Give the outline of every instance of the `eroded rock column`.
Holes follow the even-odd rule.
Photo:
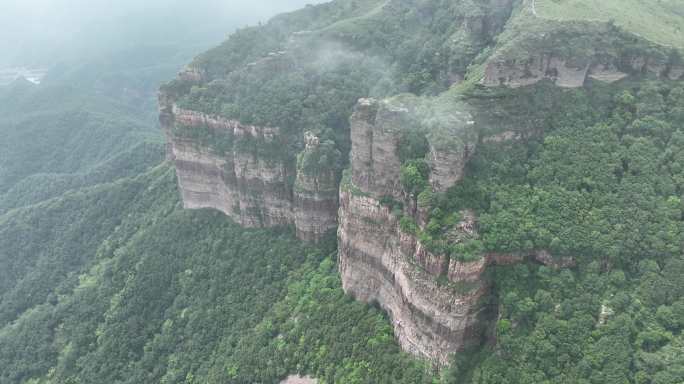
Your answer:
[[[339,245],[339,266],[344,290],[363,302],[378,302],[389,314],[399,343],[408,352],[427,358],[438,365],[449,364],[450,355],[470,345],[481,344],[486,328],[488,283],[482,276],[484,268],[476,262],[463,267],[464,271],[449,273],[449,261],[445,256],[433,255],[421,244],[416,235],[402,231],[397,214],[380,202],[383,196],[392,196],[397,199],[404,197],[399,180],[400,163],[395,151],[402,122],[410,122],[408,109],[373,100],[360,100],[352,119],[352,131],[361,133],[352,136],[351,175],[341,186],[338,235]],[[462,163],[462,156],[455,156],[457,163]]]

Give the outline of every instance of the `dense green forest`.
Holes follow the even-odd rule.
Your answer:
[[[5,87],[0,87],[0,130],[3,138],[0,144],[0,214],[16,207],[27,205],[58,196],[66,191],[135,175],[160,162],[163,156],[163,140],[156,121],[154,94],[155,76],[144,83],[138,80],[146,76],[147,64],[142,60],[123,64],[122,57],[116,56],[106,60],[110,69],[103,72],[99,61],[89,62],[73,67],[62,66],[54,67],[40,86],[21,79]],[[163,74],[172,74],[173,63],[155,67]]]
[[[330,382],[431,382],[432,374],[426,366],[400,351],[385,313],[344,296],[335,268],[335,239],[317,248],[305,248],[287,228],[278,231],[244,230],[219,213],[184,211],[180,205],[174,172],[167,164],[162,164],[163,142],[143,107],[138,109],[113,97],[97,99],[83,90],[59,85],[38,87],[20,81],[2,92],[12,117],[0,125],[8,140],[4,142],[0,225],[0,375],[0,383],[29,383],[254,382],[277,382],[289,373],[305,372]],[[31,107],[42,100],[41,113],[32,112]]]
[[[278,383],[290,374],[311,375],[321,383],[634,384],[684,384],[684,85],[644,74],[608,85],[590,80],[583,89],[560,89],[546,82],[522,89],[469,87],[460,96],[482,101],[485,110],[516,108],[517,116],[544,132],[507,140],[480,140],[462,182],[442,194],[428,193],[427,141],[420,135],[400,138],[401,185],[430,211],[422,242],[472,261],[485,252],[517,252],[543,249],[577,261],[573,268],[556,269],[532,262],[493,267],[488,275],[494,287],[488,302],[499,307],[488,344],[459,353],[442,371],[401,351],[386,312],[344,294],[336,265],[337,251],[334,236],[315,246],[298,242],[292,228],[243,229],[215,210],[183,210],[173,166],[164,160],[164,142],[157,123],[156,86],[189,59],[188,52],[156,46],[119,53],[77,66],[56,66],[40,86],[19,80],[0,91],[0,384],[181,383]],[[426,16],[399,1],[381,25],[367,23],[362,31],[347,20],[376,20],[382,1],[339,1],[277,18],[267,25],[240,30],[224,44],[196,59],[214,80],[198,87],[171,81],[164,90],[185,93],[180,105],[258,124],[280,124],[286,131],[315,130],[323,140],[320,151],[299,160],[310,174],[320,166],[342,168],[349,150],[348,116],[358,96],[382,96],[408,92],[428,98],[449,88],[448,74],[482,62],[476,54],[494,41],[451,38],[462,33],[451,21],[481,7],[473,2],[463,9],[447,1],[434,1],[429,28],[416,21]],[[279,48],[291,33],[304,28],[317,28],[359,49],[377,49],[378,57],[350,55],[331,44],[324,55],[285,76],[272,71],[234,70]],[[445,239],[463,209],[473,209],[479,217],[479,237],[456,249],[449,249]],[[298,143],[289,143],[270,155],[295,157]],[[404,217],[401,229],[417,233],[417,223]],[[557,12],[558,2],[546,2],[539,12]]]
[[[143,382],[218,383],[276,382],[291,372],[311,373],[330,382],[431,382],[425,366],[402,353],[393,338],[390,326],[383,312],[352,300],[342,292],[334,261],[334,245],[315,249],[305,247],[288,231],[244,230],[218,212],[181,210],[173,170],[164,164],[138,176],[65,194],[59,198],[8,213],[0,219],[0,261],[3,266],[0,343],[1,382],[6,383],[139,383]]]
[[[3,265],[0,292],[0,363],[3,383],[181,382],[275,382],[292,372],[308,373],[328,382],[433,382],[430,369],[400,352],[385,314],[343,295],[335,266],[334,241],[317,248],[306,248],[287,230],[244,230],[216,212],[181,210],[173,172],[167,165],[151,166],[146,172],[62,193],[55,197],[6,212],[0,218],[0,261]],[[563,111],[563,120],[549,116],[549,133],[542,139],[484,144],[470,165],[466,181],[436,202],[447,212],[462,205],[477,206],[482,216],[483,242],[488,249],[499,250],[547,247],[580,258],[579,268],[559,271],[532,264],[497,268],[494,275],[503,310],[497,325],[497,345],[461,355],[444,375],[455,382],[494,383],[679,383],[684,377],[682,357],[684,262],[680,254],[682,209],[681,201],[682,87],[657,82],[624,85],[604,106],[580,101],[585,91],[564,91],[578,101]],[[577,120],[567,120],[573,110]]]
[[[476,383],[634,383],[675,384],[684,381],[683,349],[684,305],[683,213],[682,154],[684,147],[684,88],[679,84],[645,81],[606,88],[597,84],[592,98],[587,98],[587,91],[564,91],[563,99],[574,101],[546,116],[547,135],[524,142],[486,142],[469,166],[467,179],[436,202],[445,212],[463,205],[477,207],[480,213],[483,248],[494,251],[549,249],[557,255],[573,256],[578,262],[577,269],[557,270],[533,264],[496,268],[494,278],[502,310],[497,325],[497,345],[474,354],[477,364],[464,360],[460,368]],[[542,87],[535,90],[537,97],[554,90]],[[596,103],[598,93],[611,96],[602,98],[606,103]]]
[[[434,374],[428,366],[400,351],[387,318],[380,309],[356,302],[343,293],[335,264],[335,239],[315,248],[304,246],[287,227],[276,230],[245,230],[217,212],[182,210],[173,169],[163,161],[164,143],[157,121],[156,93],[158,85],[190,59],[188,47],[150,45],[113,53],[76,64],[54,66],[40,86],[21,79],[0,90],[0,255],[0,383],[227,383],[278,382],[287,375],[302,372],[332,383],[399,382],[407,383],[432,382]]]
[[[375,382],[429,382],[431,375],[426,366],[402,353],[394,340],[389,322],[383,312],[356,302],[342,292],[334,261],[334,238],[321,248],[306,248],[288,231],[244,230],[219,213],[183,211],[180,205],[174,172],[162,160],[164,145],[148,110],[115,97],[101,98],[57,81],[40,87],[21,81],[2,91],[8,118],[0,126],[4,134],[0,228],[0,378],[1,383],[192,382],[275,382],[292,372],[310,373],[330,382],[364,382],[374,377]],[[34,112],[31,107],[38,105],[42,111]]]

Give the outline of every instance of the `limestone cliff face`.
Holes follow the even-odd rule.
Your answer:
[[[519,61],[513,60],[503,60],[491,62],[487,65],[483,82],[485,86],[504,85],[515,88],[534,84],[542,80],[547,79],[553,81],[557,86],[571,88],[582,87],[589,72],[589,65],[575,66],[560,58],[542,54],[538,56],[533,56]],[[605,77],[613,76],[618,80],[627,75],[617,72],[611,72],[610,76],[606,75]]]
[[[429,152],[427,156],[427,161],[430,166],[430,183],[434,192],[443,192],[463,179],[465,166],[470,158],[476,151],[477,144],[476,133],[473,126],[475,122],[467,112],[459,112],[448,121],[448,128],[434,130],[428,133]],[[460,109],[454,106],[455,111]]]
[[[324,168],[314,172],[307,172],[302,164],[298,164],[298,169],[294,192],[294,203],[295,225],[299,238],[310,241],[315,241],[332,229],[337,228],[338,192],[338,183],[336,171],[331,168]],[[305,135],[305,150],[300,155],[300,159],[320,150],[321,143],[319,138],[308,131]]]
[[[272,149],[284,145],[286,140],[277,127],[262,127],[242,124],[238,121],[227,119],[177,107],[168,95],[160,94],[160,120],[167,137],[167,158],[175,163],[179,186],[184,206],[189,209],[212,208],[220,210],[245,227],[269,227],[285,225],[295,225],[299,237],[309,241],[318,241],[323,234],[336,226],[337,194],[329,192],[336,189],[337,182],[333,171],[320,175],[310,176],[298,171],[294,160],[275,156]],[[291,184],[296,179],[295,189]]]
[[[481,278],[483,269],[475,266],[471,278],[467,280],[453,274],[447,282],[439,280],[445,259],[429,253],[414,236],[401,231],[396,217],[373,196],[363,196],[352,190],[343,190],[340,196],[339,257],[339,268],[345,291],[364,302],[378,302],[389,314],[399,343],[406,351],[429,359],[439,365],[448,365],[450,355],[465,347],[481,343],[486,330],[487,304],[484,300],[488,291],[488,283]],[[471,283],[466,286],[458,283]]]
[[[574,63],[570,60],[550,54],[538,53],[523,59],[515,59],[499,58],[488,63],[482,83],[486,86],[506,85],[513,88],[531,85],[543,80],[549,80],[559,87],[568,88],[575,88],[582,87],[589,78],[607,83],[611,83],[622,79],[632,74],[642,74],[646,73],[665,78],[676,80],[682,77],[683,69],[675,65],[656,57],[639,56],[630,58],[616,58],[604,63],[600,57],[591,58],[588,63]]]
[[[574,88],[582,87],[588,79],[611,83],[632,75],[646,75],[677,80],[684,76],[684,66],[679,58],[672,55],[672,51],[666,47],[651,43],[638,36],[630,34],[608,23],[566,22],[536,19],[533,30],[514,35],[515,29],[504,33],[509,35],[486,64],[482,85],[495,86],[503,85],[513,88],[532,85],[543,80],[552,81],[557,87]]]
[[[486,328],[488,282],[483,277],[484,269],[479,262],[451,266],[448,257],[433,254],[412,234],[402,232],[398,216],[380,202],[383,197],[388,196],[407,202],[405,214],[418,217],[419,213],[402,190],[399,180],[400,161],[397,155],[398,128],[408,120],[406,109],[375,101],[365,99],[360,101],[352,118],[351,176],[341,186],[338,235],[339,243],[339,267],[345,291],[362,301],[379,303],[390,314],[397,338],[404,349],[441,365],[448,363],[449,355],[469,345],[481,344]],[[455,167],[464,164],[462,155],[453,157]],[[438,159],[450,159],[447,155]]]
[[[437,365],[447,365],[453,354],[470,346],[482,344],[488,337],[497,308],[492,296],[492,283],[487,272],[490,265],[508,265],[527,261],[541,263],[556,269],[575,266],[573,258],[555,258],[547,251],[508,254],[488,253],[472,256],[439,254],[423,243],[419,234],[426,226],[427,214],[413,195],[404,192],[400,180],[401,162],[398,155],[401,133],[416,121],[410,118],[415,111],[399,103],[362,98],[357,105],[351,119],[352,140],[351,171],[343,180],[340,189],[339,225],[338,230],[339,268],[344,290],[359,300],[378,303],[390,316],[398,341],[406,351],[428,359]],[[471,135],[475,122],[463,106],[451,104],[455,114],[443,118],[453,127],[461,127],[450,132],[428,132],[429,149],[425,159],[431,167],[430,185],[434,192],[442,192],[462,180],[465,166],[476,147],[477,139]],[[465,210],[460,213],[460,220],[445,236],[448,243],[457,244],[479,237],[475,211]],[[417,225],[412,230],[401,223],[407,219]],[[402,209],[397,209],[397,204],[386,204],[388,198],[401,203]]]
[[[401,187],[399,179],[401,163],[396,149],[399,136],[399,128],[407,124],[408,111],[402,107],[379,103],[372,99],[361,99],[352,117],[351,130],[352,143],[351,160],[352,167],[351,180],[354,185],[365,192],[378,196],[388,196],[401,197]]]

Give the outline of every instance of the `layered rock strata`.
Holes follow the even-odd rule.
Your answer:
[[[362,301],[378,303],[390,316],[398,341],[406,351],[426,358],[439,365],[448,365],[450,355],[470,345],[481,344],[486,329],[488,284],[483,278],[479,268],[467,282],[454,275],[454,280],[440,281],[443,258],[430,254],[414,235],[404,233],[400,230],[397,217],[393,215],[388,207],[382,206],[376,196],[364,196],[352,189],[342,190],[340,197],[340,225],[338,230],[339,248],[339,269],[345,291]]]
[[[161,94],[160,99],[160,120],[167,137],[167,158],[175,163],[179,187],[185,209],[211,208],[220,210],[245,227],[269,227],[285,225],[295,225],[299,237],[308,241],[318,241],[323,234],[336,227],[337,201],[337,181],[333,170],[316,175],[307,175],[297,169],[294,159],[277,155],[285,145],[285,139],[277,127],[262,127],[242,124],[238,121],[180,108],[167,95]],[[310,144],[305,151],[312,148]]]
[[[607,83],[612,83],[620,80],[632,74],[649,74],[673,80],[679,80],[684,72],[684,68],[671,63],[659,61],[655,58],[637,57],[630,59],[621,59],[617,58],[612,62],[606,64],[599,62],[597,58],[586,64],[574,64],[569,60],[551,55],[543,54],[536,54],[526,58],[515,60],[502,58],[491,62],[487,65],[482,83],[486,86],[494,86],[503,85],[513,88],[532,85],[543,80],[550,80],[557,86],[565,88],[578,88],[583,86],[588,78]]]
[[[336,170],[332,168],[326,168],[320,169],[313,173],[309,173],[300,165],[298,169],[294,192],[294,207],[295,225],[298,237],[305,240],[315,242],[332,229],[337,227],[338,193],[338,183]],[[300,154],[300,158],[319,150],[321,144],[319,138],[308,131],[305,135],[305,150]]]
[[[364,99],[359,102],[351,120],[352,136],[351,175],[341,186],[338,235],[339,243],[339,267],[345,291],[362,301],[379,303],[391,317],[397,339],[405,350],[427,358],[439,365],[447,364],[451,354],[470,345],[481,344],[486,327],[488,282],[482,276],[484,270],[474,262],[460,269],[472,268],[467,278],[463,278],[464,273],[447,273],[450,268],[447,257],[432,254],[413,234],[402,232],[398,216],[380,202],[386,196],[409,202],[410,198],[403,193],[399,180],[400,161],[397,155],[398,131],[409,120],[407,109],[372,100]],[[433,152],[432,157],[454,159],[454,167],[464,163],[463,156],[436,156]],[[408,204],[404,214],[418,216],[417,210]],[[444,179],[457,179],[456,175]]]
[[[485,74],[481,82],[485,86],[506,86],[514,88],[532,85],[543,80],[551,81],[557,86],[565,88],[578,88],[583,86],[588,79],[609,83],[613,83],[631,75],[646,75],[674,80],[684,78],[684,64],[680,56],[670,49],[647,41],[638,36],[627,33],[607,23],[567,22],[537,20],[536,33],[527,33],[502,39],[507,41],[488,61],[485,68]],[[557,44],[564,41],[571,41],[572,44]]]
[[[438,254],[422,243],[418,234],[425,225],[427,215],[413,196],[404,192],[400,182],[401,163],[398,154],[401,132],[415,123],[412,109],[393,102],[362,99],[357,105],[351,119],[352,140],[351,171],[341,184],[338,234],[339,268],[344,290],[359,300],[378,303],[390,316],[398,341],[405,350],[428,359],[437,365],[447,365],[453,354],[470,346],[482,344],[487,338],[491,319],[495,318],[496,306],[491,300],[492,284],[486,271],[491,264],[508,265],[526,261],[537,262],[555,268],[574,267],[573,258],[554,259],[548,251],[503,254],[487,253],[474,257]],[[454,105],[457,112],[447,120],[461,129],[449,133],[450,140],[445,140],[443,135],[428,135],[430,150],[426,158],[432,169],[430,180],[433,192],[443,191],[461,180],[464,168],[475,147],[476,138],[469,139],[468,128],[475,124],[464,108]],[[476,216],[471,210],[460,211],[461,220],[445,235],[447,241],[454,244],[478,238]],[[403,209],[398,213],[395,204],[387,204],[388,197],[402,203]],[[406,229],[401,223],[407,219],[416,224],[418,229]]]

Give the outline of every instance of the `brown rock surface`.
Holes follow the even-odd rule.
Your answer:
[[[559,58],[543,54],[532,56],[524,60],[510,60],[502,59],[493,61],[488,64],[485,71],[485,76],[482,82],[485,86],[493,86],[504,85],[513,88],[528,86],[545,79],[553,81],[557,86],[567,88],[575,88],[583,86],[589,70],[588,65],[578,67],[570,65],[565,61]]]
[[[378,302],[389,314],[399,343],[406,351],[426,358],[439,365],[448,365],[450,355],[470,345],[480,344],[486,323],[487,309],[482,300],[488,291],[486,282],[478,281],[466,290],[460,290],[455,286],[439,282],[435,275],[419,266],[414,257],[422,252],[415,237],[401,232],[398,227],[396,218],[374,198],[343,191],[340,202],[340,225],[338,230],[339,248],[339,267],[344,289],[357,299],[367,302]]]
[[[401,164],[396,148],[399,137],[396,130],[403,125],[408,111],[399,107],[392,106],[386,102],[382,102],[372,99],[361,99],[351,118],[351,127],[352,147],[351,154],[352,178],[354,185],[378,196],[392,196],[401,189],[399,180]]]
[[[487,308],[482,298],[488,294],[488,283],[474,276],[469,282],[455,277],[452,283],[439,278],[447,273],[448,260],[445,256],[433,254],[419,242],[416,236],[401,232],[398,219],[389,208],[380,204],[381,197],[390,195],[398,199],[406,199],[398,181],[399,160],[396,154],[396,148],[399,129],[405,120],[402,116],[407,110],[372,100],[360,100],[352,119],[352,147],[351,162],[352,174],[348,185],[341,186],[338,235],[339,253],[339,267],[345,291],[364,302],[378,302],[389,314],[398,340],[404,349],[414,354],[425,357],[438,365],[448,364],[450,355],[470,345],[480,344],[486,327]],[[454,166],[463,163],[459,160]]]
[[[323,235],[337,227],[338,191],[337,175],[334,169],[328,169],[320,170],[314,174],[307,174],[303,169],[298,169],[294,192],[294,203],[295,225],[299,238],[314,242],[318,241]],[[305,136],[305,149],[302,156],[308,152],[317,150],[320,145],[319,137],[307,132]]]
[[[337,183],[334,171],[311,177],[297,173],[295,162],[272,156],[270,148],[279,145],[282,139],[278,128],[245,125],[237,121],[177,107],[167,95],[160,94],[160,121],[167,137],[167,158],[175,163],[178,181],[184,207],[189,209],[210,208],[218,209],[245,227],[268,227],[294,224],[299,237],[308,241],[317,241],[323,234],[336,227],[337,203]],[[214,149],[215,142],[206,142],[192,134],[196,132],[210,132],[209,141],[221,136],[230,144],[228,148]],[[288,181],[292,178],[296,179],[295,189]],[[239,142],[252,144],[240,146]],[[186,134],[178,134],[180,129]],[[266,147],[262,151],[259,146]]]
[[[649,75],[664,78],[677,78],[681,76],[675,68],[681,67],[679,56],[673,56],[669,47],[656,44],[608,23],[585,21],[566,21],[534,19],[534,21],[526,20],[522,17],[511,21],[512,26],[517,23],[528,24],[526,28],[512,28],[501,36],[502,43],[485,65],[485,75],[481,82],[484,86],[505,86],[513,88],[527,86],[546,80],[553,82],[557,87],[572,88],[582,87],[588,79],[611,83],[629,76]]]

